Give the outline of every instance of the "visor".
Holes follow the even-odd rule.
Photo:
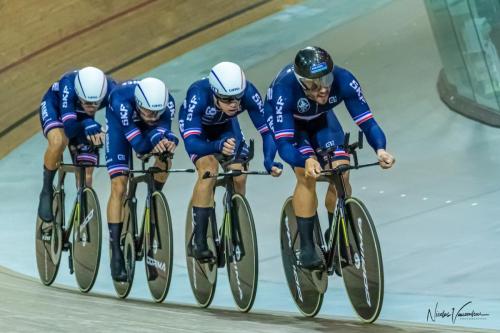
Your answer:
[[[222,95],[214,92],[216,98],[224,102],[229,102],[235,100],[241,100],[244,95],[245,91],[244,89],[243,91],[236,95],[226,96],[228,95]]]
[[[316,79],[308,79],[300,76],[296,74],[296,76],[303,89],[311,91],[315,91],[320,89],[323,88],[327,88],[332,86],[334,80],[333,73],[331,73],[331,72],[326,75]]]

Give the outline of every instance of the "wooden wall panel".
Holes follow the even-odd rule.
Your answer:
[[[149,70],[189,50],[281,9],[286,5],[294,3],[298,0],[211,0],[207,1],[191,0],[69,0],[63,1],[37,0],[0,0],[0,110],[0,157],[28,138],[39,130],[38,115],[34,116],[44,92],[65,71],[93,64],[106,72],[144,53],[198,28],[232,14],[247,9],[234,18],[226,20],[210,28],[123,68],[112,75],[119,79],[127,79]]]

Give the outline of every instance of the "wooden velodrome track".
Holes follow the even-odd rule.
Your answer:
[[[41,98],[50,85],[66,71],[88,65],[97,66],[119,80],[129,79],[162,64],[179,55],[227,33],[277,11],[299,0],[211,0],[207,1],[193,0],[92,0],[85,1],[73,0],[28,0],[12,1],[0,0],[0,21],[2,27],[0,33],[0,158],[40,130],[38,108]]]

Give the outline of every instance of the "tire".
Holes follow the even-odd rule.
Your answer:
[[[173,257],[173,242],[171,218],[168,204],[164,196],[161,192],[157,191],[152,194],[151,210],[149,215],[146,211],[144,215],[145,219],[144,245],[145,243],[145,264],[146,274],[151,295],[155,302],[163,302],[167,295],[171,281]]]
[[[35,234],[35,242],[37,266],[41,282],[47,286],[51,285],[54,281],[57,275],[59,268],[61,259],[62,249],[64,217],[64,191],[54,191],[53,200],[53,209],[55,220],[51,227],[49,223],[46,223],[38,217],[37,218]],[[43,235],[42,230],[46,228],[51,228],[50,241],[46,241],[42,239]]]
[[[252,213],[248,202],[245,197],[239,194],[234,194],[232,198],[233,211],[232,215],[233,222],[227,225],[238,228],[232,228],[231,232],[232,240],[227,239],[225,252],[228,275],[231,291],[238,310],[242,312],[247,312],[251,309],[255,299],[258,281],[258,251],[255,227]]]
[[[298,235],[296,218],[294,212],[291,196],[285,202],[282,209],[280,229],[281,255],[285,274],[290,292],[295,303],[302,314],[308,317],[313,317],[318,313],[321,308],[324,294],[318,290],[316,286],[314,272],[309,270],[300,268],[297,264],[297,253],[300,248],[300,241]]]
[[[73,249],[72,254],[75,277],[80,290],[85,293],[90,291],[94,284],[98,274],[100,262],[102,243],[102,224],[100,207],[96,193],[93,189],[87,187],[82,190],[82,200],[81,205],[74,209],[75,214],[73,217],[73,239],[72,243]]]
[[[347,293],[354,310],[362,321],[368,323],[374,322],[378,317],[382,308],[384,292],[384,282],[382,257],[378,238],[373,221],[368,211],[364,205],[360,200],[351,197],[346,200],[346,218],[348,235],[350,246],[352,250],[354,265],[348,265],[342,268],[342,274]]]
[[[113,284],[118,297],[124,299],[129,295],[133,284],[135,269],[136,253],[134,237],[135,232],[134,221],[134,217],[131,213],[129,200],[127,199],[124,204],[123,211],[124,221],[124,225],[121,237],[122,249],[124,255],[125,265],[128,277],[127,282],[121,282],[113,281]],[[110,259],[111,257],[111,251],[110,253]]]
[[[187,256],[187,250],[192,240],[193,225],[192,208],[191,202],[188,207],[185,230],[186,260],[189,278],[192,291],[199,306],[205,308],[211,304],[214,296],[217,283],[217,263],[200,263],[199,261],[192,257]],[[218,231],[213,229],[211,221],[209,221],[207,236],[207,242],[210,250],[215,254],[216,253],[215,236]]]

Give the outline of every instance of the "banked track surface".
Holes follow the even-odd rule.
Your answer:
[[[0,327],[3,332],[88,332],[89,330],[131,332],[220,332],[223,327],[231,327],[232,332],[342,332],[351,333],[364,332],[379,333],[406,332],[411,333],[426,332],[488,332],[488,330],[456,327],[413,325],[388,321],[379,321],[375,324],[365,325],[357,321],[338,318],[319,318],[309,319],[280,312],[255,312],[246,314],[220,308],[200,309],[195,306],[170,303],[157,304],[147,301],[129,299],[123,301],[112,296],[96,293],[82,294],[73,289],[59,285],[48,287],[44,286],[37,280],[0,267]]]

